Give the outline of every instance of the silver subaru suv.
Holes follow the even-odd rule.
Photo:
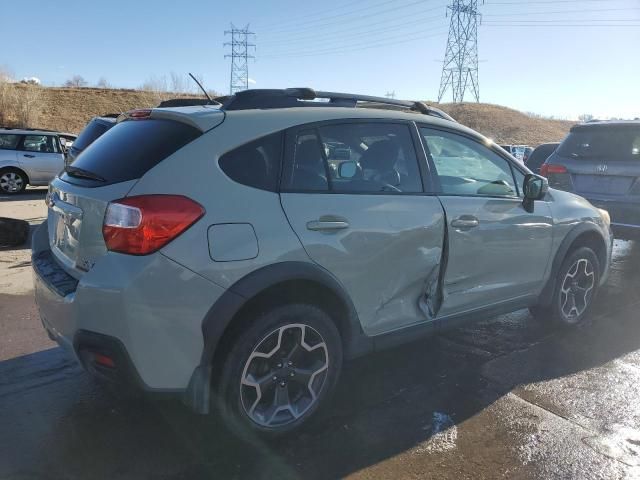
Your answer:
[[[50,184],[48,218],[32,239],[37,303],[46,332],[96,376],[153,392],[175,392],[198,413],[208,413],[214,406],[238,433],[275,435],[297,430],[326,402],[339,377],[343,361],[472,320],[524,308],[557,325],[574,326],[583,322],[609,269],[612,244],[608,214],[574,194],[548,189],[545,178],[535,176],[494,143],[423,103],[300,89],[243,91],[226,100],[225,104],[131,111]]]

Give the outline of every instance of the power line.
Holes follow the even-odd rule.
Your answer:
[[[302,49],[295,49],[291,51],[278,52],[273,54],[264,55],[260,55],[260,58],[270,57],[290,54],[301,53],[313,52],[313,50],[309,51],[308,49],[300,50]],[[421,33],[425,30],[421,29],[416,32],[404,32],[390,36],[379,40],[384,41],[393,40],[397,38],[406,38],[407,35],[418,33]],[[371,43],[369,40],[349,44],[352,46],[365,46]],[[336,46],[329,46],[328,50],[333,50],[337,48],[343,48]],[[323,48],[315,51],[324,51],[328,48]]]
[[[625,8],[617,8],[595,9],[568,10],[552,11],[545,11],[527,12],[513,13],[491,14],[483,14],[483,18],[486,17],[505,17],[537,15],[551,15],[569,13],[594,13],[620,11],[633,11],[640,10],[640,7],[627,7]]]
[[[595,24],[536,24],[514,23],[506,23],[500,24],[485,22],[483,22],[483,26],[498,27],[640,27],[640,23],[634,24],[607,24],[601,23]]]
[[[379,35],[398,30],[403,30],[403,34],[410,34],[414,32],[406,32],[407,27],[415,25],[421,25],[420,32],[424,31],[424,26],[437,21],[441,21],[442,15],[437,15],[399,24],[393,24],[387,28],[372,29],[360,32],[349,33],[349,32],[327,35],[328,38],[318,36],[317,34],[312,37],[299,37],[293,38],[287,42],[267,43],[267,47],[275,45],[276,49],[280,45],[290,46],[294,42],[304,41],[305,39],[311,39],[315,41],[321,41],[325,46],[327,42],[331,43],[336,42],[342,42],[346,39],[365,37],[372,35],[372,34]]]
[[[225,54],[225,58],[231,57],[231,63],[230,86],[229,90],[231,95],[238,91],[244,90],[248,89],[249,82],[248,65],[248,59],[255,57],[249,54],[249,48],[255,48],[255,43],[249,43],[249,37],[255,35],[253,32],[249,31],[249,27],[248,23],[244,28],[237,28],[231,23],[231,30],[225,31],[225,36],[231,34],[231,42],[225,42],[224,46],[231,46],[231,54]]]
[[[451,89],[454,103],[463,102],[468,87],[477,103],[479,100],[478,61],[477,31],[480,15],[478,11],[478,0],[453,0],[448,9],[451,13],[449,32],[438,97],[438,102],[440,103],[448,89]]]
[[[272,34],[288,34],[297,31],[308,31],[309,28],[319,28],[327,25],[331,25],[356,21],[360,21],[364,19],[390,12],[393,12],[420,4],[424,3],[428,0],[417,0],[410,3],[379,11],[363,14],[362,9],[355,10],[347,13],[346,12],[339,15],[317,19],[318,21],[322,20],[324,23],[311,26],[304,23],[300,23],[295,27],[291,27],[284,29],[274,30],[267,33]],[[391,2],[388,0],[387,1],[375,4],[367,8],[367,11],[378,6],[382,6]],[[423,11],[423,13],[441,8],[445,5],[440,5]],[[357,15],[353,18],[343,18],[353,14]],[[325,21],[336,17],[337,20]]]
[[[494,2],[487,2],[484,4],[489,6],[494,5],[518,5],[527,6],[531,4],[547,4],[570,3],[577,3],[594,2],[609,3],[617,0],[534,0],[532,1],[520,2],[516,1]],[[623,1],[625,0],[618,0]]]
[[[441,19],[442,15],[433,15],[426,17],[420,17],[416,19],[416,13],[389,18],[375,22],[369,22],[363,25],[352,27],[346,29],[342,28],[336,32],[326,31],[320,34],[316,31],[302,35],[289,36],[285,39],[269,40],[260,43],[263,45],[285,44],[290,45],[293,40],[297,41],[306,39],[319,40],[328,35],[333,39],[347,34],[347,36],[355,36],[359,34],[358,30],[366,29],[363,33],[375,33],[402,27],[408,25],[421,22],[428,23],[432,20]],[[403,22],[396,27],[394,23],[389,23],[403,18],[412,18],[416,20],[409,22]],[[382,24],[386,28],[374,29],[368,28]]]
[[[327,12],[326,8],[297,17],[293,17],[287,16],[287,19],[277,21],[271,24],[277,26],[284,24],[296,23],[303,19],[307,18],[314,17],[321,15]],[[333,8],[333,10],[338,10],[349,7],[356,4],[361,3],[368,0],[354,0],[354,1],[343,4]]]
[[[444,35],[446,34],[446,29],[445,31],[433,32],[431,34],[408,38],[401,40],[389,42],[375,43],[372,44],[367,42],[364,46],[356,48],[343,48],[339,47],[324,51],[309,52],[301,51],[300,53],[288,54],[278,54],[261,56],[260,58],[273,58],[296,57],[301,57],[318,56],[330,54],[333,55],[338,54],[349,53],[368,49],[400,44],[411,42],[418,40],[432,38]]]

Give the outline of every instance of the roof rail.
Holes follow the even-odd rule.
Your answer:
[[[286,89],[256,89],[240,91],[224,100],[222,110],[264,109],[277,108],[306,107],[348,107],[355,108],[359,102],[365,106],[388,105],[400,107],[423,114],[428,115],[455,122],[453,118],[444,112],[423,102],[391,99],[384,97],[321,91],[316,91],[310,88],[290,88]],[[311,102],[319,99],[327,99],[329,102]]]
[[[15,127],[10,127],[0,126],[0,129],[5,130],[11,130],[30,131],[51,132],[58,132],[55,130],[41,128]]]

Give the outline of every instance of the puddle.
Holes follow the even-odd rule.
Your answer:
[[[451,417],[444,413],[434,411],[431,423],[423,427],[423,430],[428,430],[431,434],[430,438],[423,442],[412,451],[417,454],[427,452],[432,453],[448,451],[456,448],[457,436],[457,427]]]

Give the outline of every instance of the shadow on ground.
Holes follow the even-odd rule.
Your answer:
[[[548,331],[522,311],[449,332],[419,342],[357,360],[346,367],[334,399],[312,426],[299,436],[274,442],[242,442],[229,434],[219,418],[195,416],[174,400],[126,399],[95,383],[57,348],[0,362],[0,452],[8,457],[0,463],[0,477],[23,478],[307,478],[333,478],[354,474],[399,455],[407,455],[402,476],[430,476],[455,478],[462,476],[492,477],[503,471],[527,476],[527,462],[511,465],[502,452],[510,452],[509,437],[502,438],[493,422],[485,424],[481,413],[523,386],[560,379],[602,367],[640,348],[640,329],[635,314],[640,298],[640,249],[634,244],[622,243],[617,247],[611,280],[600,296],[593,324],[577,331]],[[442,441],[441,417],[449,427],[471,423],[464,455],[455,449],[448,456],[446,443],[433,447],[434,436]],[[547,410],[555,409],[554,396],[563,394],[552,389],[539,403]],[[611,399],[611,408],[637,402],[637,398]],[[432,448],[440,455],[425,465],[423,455]],[[597,380],[605,383],[620,381],[619,374]],[[379,469],[377,475],[395,475]],[[464,462],[466,475],[459,473]]]

